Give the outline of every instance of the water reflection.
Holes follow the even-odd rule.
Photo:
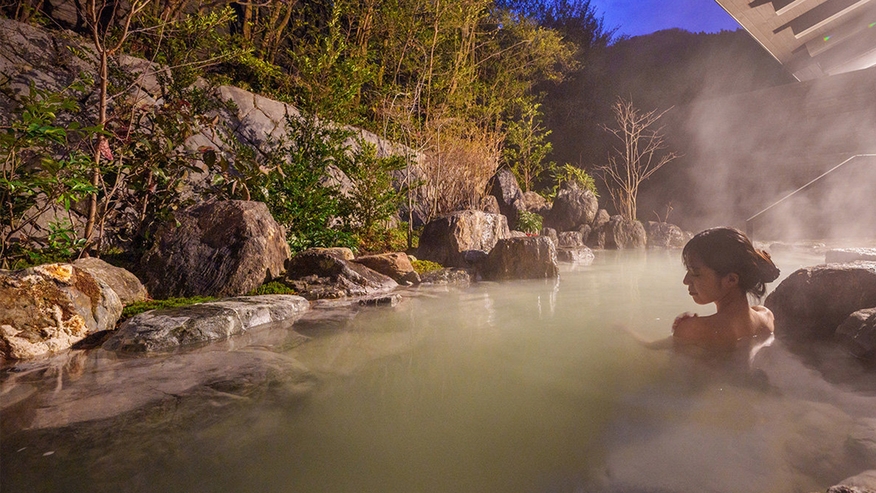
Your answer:
[[[291,327],[271,327],[217,345],[147,358],[124,358],[98,351],[74,353],[0,372],[0,454],[3,491],[54,491],[483,492],[756,491],[785,492],[822,490],[876,462],[876,451],[849,446],[851,435],[876,414],[875,397],[830,383],[776,343],[722,358],[645,349],[616,329],[622,323],[651,338],[666,336],[675,314],[696,309],[680,282],[684,272],[676,252],[601,253],[592,265],[562,270],[560,280],[478,284],[462,291],[411,290],[403,303],[391,309],[322,310]]]

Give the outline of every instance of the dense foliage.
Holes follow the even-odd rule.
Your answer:
[[[88,36],[94,47],[76,55],[94,65],[93,79],[53,93],[34,88],[2,130],[0,155],[3,159],[2,263],[22,262],[118,249],[147,249],[156,228],[201,191],[220,197],[263,200],[286,229],[294,250],[310,246],[347,245],[368,252],[412,244],[413,221],[426,221],[440,213],[479,205],[489,179],[500,165],[513,170],[523,188],[551,196],[564,180],[597,190],[589,171],[604,163],[606,152],[601,126],[611,120],[610,107],[618,96],[631,97],[646,111],[782,82],[782,75],[742,33],[701,35],[669,30],[646,37],[614,40],[589,0],[283,0],[210,6],[187,0],[137,0],[119,8],[107,0],[78,5],[76,20],[53,18],[49,4],[14,0],[0,5],[1,13],[17,20],[69,28]],[[215,112],[224,107],[198,79],[240,86],[298,106],[303,116],[289,120],[289,132],[266,154],[234,140],[228,129],[214,129],[227,137],[233,155],[186,150],[182,144],[198,131],[216,126]],[[126,52],[168,68],[157,75],[164,95],[154,106],[137,105],[125,96],[134,76],[119,63]],[[406,147],[394,157],[380,156],[362,141],[353,145],[345,125],[360,126]],[[72,92],[99,94],[97,111],[81,111]],[[38,212],[58,208],[70,219],[37,225]],[[351,186],[329,178],[337,169],[352,180]],[[194,184],[190,176],[206,170],[211,180]],[[396,218],[400,205],[406,212],[407,225]]]

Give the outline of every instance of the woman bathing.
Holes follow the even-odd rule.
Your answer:
[[[761,305],[749,306],[748,294],[759,300],[766,291],[765,284],[776,279],[780,273],[767,252],[755,249],[749,239],[741,232],[732,228],[714,228],[699,233],[685,245],[682,255],[687,272],[683,280],[695,302],[702,305],[716,303],[717,312],[713,315],[701,317],[694,314],[685,313],[678,317],[673,324],[673,341],[677,344],[694,344],[712,347],[731,347],[743,339],[754,337],[769,337],[773,331],[773,314]]]
[[[748,294],[759,300],[766,291],[765,284],[774,280],[779,276],[779,271],[767,252],[755,249],[749,239],[741,232],[732,228],[721,227],[703,231],[692,238],[684,247],[682,256],[687,272],[683,280],[695,302],[702,305],[715,303],[717,310],[715,314],[707,316],[685,313],[676,318],[672,328],[672,337],[663,340],[645,343],[648,347],[657,348],[688,345],[694,345],[709,349],[732,349],[754,338],[768,338],[773,334],[773,313],[761,305],[749,306]]]

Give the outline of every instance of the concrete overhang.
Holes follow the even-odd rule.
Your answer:
[[[727,12],[800,81],[863,69],[876,65],[876,0],[716,0]]]

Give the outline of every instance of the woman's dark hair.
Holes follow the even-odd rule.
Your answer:
[[[706,266],[712,269],[722,277],[731,273],[736,273],[739,277],[740,287],[747,293],[751,293],[759,298],[763,296],[766,290],[765,284],[774,280],[779,276],[780,272],[766,251],[755,249],[746,235],[737,229],[726,227],[707,229],[697,234],[685,245],[682,254],[684,265],[689,267],[692,259],[696,258]]]

